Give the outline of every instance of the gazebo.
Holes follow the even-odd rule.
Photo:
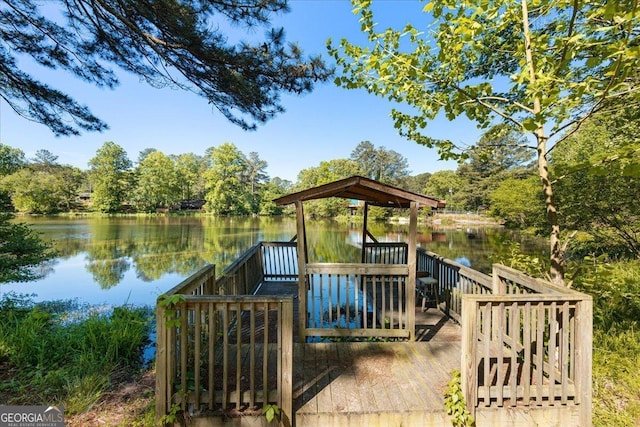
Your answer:
[[[435,198],[411,192],[361,176],[353,176],[347,178],[284,196],[274,200],[277,205],[295,204],[297,221],[298,282],[299,286],[298,300],[300,313],[307,313],[307,291],[309,274],[353,274],[365,276],[384,274],[393,274],[406,277],[402,282],[405,288],[402,292],[405,297],[405,307],[398,308],[401,314],[395,316],[406,316],[406,319],[398,319],[404,326],[400,332],[392,332],[391,335],[407,337],[412,341],[415,337],[415,313],[412,308],[415,304],[416,274],[416,236],[419,209],[424,208],[436,209],[445,207],[445,202]],[[335,197],[364,202],[362,241],[361,264],[309,264],[303,203],[310,200],[329,198]],[[386,246],[377,241],[368,230],[367,223],[369,206],[409,209],[409,225],[408,242],[399,248]],[[327,334],[350,334],[344,330],[312,331],[309,327],[306,316],[299,316],[299,331],[302,338],[314,333]],[[372,262],[381,263],[367,255],[375,250],[384,260],[381,264],[395,264],[383,267],[386,271],[373,268]],[[364,329],[356,333],[362,336],[388,334],[389,332]]]
[[[450,426],[440,391],[449,382],[451,369],[460,369],[462,398],[478,426],[556,425],[583,426],[592,425],[592,297],[554,284],[495,263],[490,276],[416,246],[419,208],[439,209],[445,202],[359,176],[355,176],[275,199],[279,205],[295,204],[297,213],[296,236],[288,242],[258,242],[216,277],[215,266],[208,265],[160,297],[157,306],[156,370],[156,410],[159,419],[177,405],[200,425],[238,425],[237,416],[259,416],[264,411],[279,407],[282,424],[300,426],[369,425]],[[303,202],[331,197],[364,201],[361,260],[348,263],[309,263]],[[409,209],[408,243],[378,242],[367,229],[367,212],[369,205]],[[434,280],[434,292],[441,297],[434,310],[416,307],[416,280],[424,274]],[[297,324],[299,340],[293,340]],[[267,425],[263,417],[256,425]]]

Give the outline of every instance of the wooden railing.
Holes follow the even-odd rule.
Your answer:
[[[363,263],[380,264],[406,264],[407,262],[408,245],[406,243],[396,242],[378,242],[372,243],[367,241],[364,245],[364,256]]]
[[[216,279],[216,288],[213,294],[228,295],[252,295],[263,280],[263,265],[262,258],[261,243],[258,243],[249,249],[223,271],[222,275]]]
[[[306,336],[361,337],[408,337],[406,297],[408,269],[406,265],[353,264],[308,264],[306,269],[309,287],[307,305],[310,314],[306,331]]]
[[[477,271],[451,260],[446,259],[434,253],[418,247],[417,256],[417,270],[422,275],[427,275],[438,280],[436,287],[438,294],[439,292],[440,309],[457,321],[461,323],[462,305],[462,295],[470,294],[474,295],[491,293],[493,288],[493,278],[490,276]]]
[[[591,425],[592,311],[592,300],[590,296],[529,277],[520,272],[501,265],[494,265],[492,294],[462,294],[462,359],[461,363],[463,388],[468,406],[472,412],[478,407],[496,406],[501,407],[529,406],[536,407],[556,407],[571,404],[578,405],[579,425]]]
[[[205,268],[168,292],[158,303],[157,358],[157,414],[166,414],[174,403],[191,412],[209,411],[227,413],[241,407],[255,408],[268,403],[278,404],[285,417],[292,417],[292,346],[293,302],[291,298],[259,298],[249,296],[263,279],[290,280],[297,274],[296,251],[293,243],[267,243],[254,246],[216,278],[213,266]],[[495,265],[490,276],[421,249],[417,249],[416,272],[437,279],[439,308],[462,324],[462,345],[461,368],[464,396],[471,413],[482,407],[555,407],[572,404],[578,405],[581,425],[591,425],[592,298],[588,296],[529,276],[505,266]],[[305,312],[308,316],[305,336],[411,338],[407,322],[411,289],[407,289],[408,265],[392,255],[402,253],[401,245],[371,244],[371,259],[386,263],[307,264],[305,272],[308,288]],[[274,377],[266,366],[277,366]]]
[[[263,275],[266,280],[287,280],[298,281],[298,276],[297,251],[297,246],[296,242],[262,242],[261,246],[263,265]]]
[[[204,414],[228,416],[242,408],[242,414],[260,413],[260,408],[267,404],[278,404],[284,425],[290,424],[292,417],[293,301],[292,297],[257,297],[251,295],[263,279],[262,251],[259,243],[250,249],[216,278],[214,265],[205,267],[159,298],[157,306],[156,353],[156,413],[158,418],[168,413],[174,404],[189,415]]]
[[[528,406],[547,407],[571,404],[579,405],[580,425],[591,425],[591,407],[592,297],[533,277],[511,268],[496,264],[490,276],[418,248],[417,259],[417,270],[436,278],[441,310],[460,322],[462,327],[462,352],[461,369],[464,395],[469,409],[473,414],[478,407]]]

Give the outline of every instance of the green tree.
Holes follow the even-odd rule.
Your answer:
[[[140,165],[146,158],[148,156],[152,153],[157,152],[158,150],[154,148],[145,148],[139,152],[137,160],[137,164]]]
[[[637,198],[640,192],[640,110],[637,103],[629,102],[613,103],[606,111],[600,112],[588,120],[560,146],[553,151],[551,162],[553,175],[557,180],[558,198],[563,208],[560,212],[561,223],[567,228],[588,233],[590,239],[581,238],[575,243],[583,252],[587,250],[601,253],[640,257],[640,205]]]
[[[424,7],[432,21],[424,32],[408,23],[401,31],[379,28],[375,23],[371,0],[352,0],[368,44],[360,46],[343,39],[337,48],[329,40],[328,47],[343,72],[335,81],[345,88],[366,88],[369,92],[409,106],[410,112],[392,110],[392,116],[401,134],[428,147],[437,147],[443,159],[460,155],[452,142],[432,139],[422,133],[428,122],[442,113],[449,119],[465,116],[484,128],[497,119],[512,123],[524,133],[531,135],[537,155],[537,168],[544,195],[549,232],[550,254],[550,275],[555,283],[564,283],[564,259],[555,198],[548,165],[549,146],[560,144],[565,131],[603,107],[606,100],[630,94],[637,97],[640,65],[637,37],[640,20],[640,5],[634,0],[591,2],[585,0],[539,1],[476,0],[462,4],[454,0],[428,1]]]
[[[57,186],[54,188],[59,197],[59,206],[61,210],[70,211],[76,207],[80,189],[86,178],[86,174],[78,168],[68,165],[57,165],[51,172],[57,179]]]
[[[45,14],[36,0],[7,0],[2,5],[0,61],[1,96],[13,110],[27,119],[45,124],[57,135],[79,134],[80,130],[103,131],[107,125],[68,95],[35,79],[18,65],[19,55],[27,55],[42,67],[62,70],[82,80],[100,87],[113,88],[119,83],[111,65],[133,73],[154,87],[173,87],[192,92],[203,98],[231,121],[248,130],[284,111],[279,99],[280,92],[300,94],[312,90],[313,82],[326,80],[331,72],[318,57],[306,58],[296,44],[286,43],[283,29],[270,29],[262,40],[232,44],[221,30],[230,24],[251,27],[268,26],[270,15],[288,11],[285,0],[207,1],[154,0],[150,2],[65,0],[48,1]]]
[[[10,194],[12,204],[17,211],[25,213],[46,214],[55,213],[59,211],[62,200],[58,191],[59,185],[58,179],[54,174],[41,170],[34,170],[30,168],[24,168],[13,174],[5,177],[2,181],[2,188]]]
[[[446,201],[447,209],[457,210],[464,209],[464,200],[461,193],[464,187],[464,181],[453,170],[444,170],[433,173],[430,177],[421,193]]]
[[[10,196],[11,203],[18,212],[46,214],[58,212],[62,210],[72,210],[75,206],[79,190],[84,178],[83,173],[77,168],[66,165],[34,163],[0,180],[0,188]]]
[[[41,263],[51,259],[54,255],[50,249],[50,245],[44,243],[36,233],[30,228],[23,224],[11,222],[11,214],[0,213],[0,258],[0,283],[7,282],[23,282],[35,280],[42,276],[37,268]]]
[[[233,144],[227,142],[210,150],[210,168],[205,172],[206,186],[207,192],[205,196],[207,210],[219,215],[242,215],[250,212],[250,196],[243,180],[247,170],[246,159],[243,153]]]
[[[200,199],[203,198],[205,190],[205,183],[203,177],[203,173],[206,167],[206,164],[203,158],[193,153],[187,153],[176,156],[174,161],[182,200]]]
[[[59,165],[58,160],[58,156],[54,154],[48,150],[44,149],[40,149],[35,153],[35,157],[32,160],[32,164],[37,165],[39,169],[50,170],[56,166]]]
[[[400,184],[405,178],[409,176],[407,159],[400,154],[392,150],[388,150],[384,147],[376,148],[370,141],[362,141],[351,153],[350,159],[357,163],[360,169],[366,177],[386,183],[391,184]]]
[[[355,175],[365,175],[356,162],[352,160],[342,159],[335,159],[328,161],[322,161],[318,167],[313,167],[305,169],[299,172],[296,186],[296,190],[302,190],[311,188]],[[331,198],[308,202],[305,206],[305,212],[313,216],[327,218],[334,217],[341,213],[346,213],[348,208],[349,201],[341,198]]]
[[[108,141],[97,151],[95,156],[89,162],[89,179],[91,183],[93,191],[91,197],[92,205],[94,210],[111,213],[119,210],[123,201],[125,200],[130,183],[127,171],[132,167],[132,163],[127,156],[125,150],[114,142]]]
[[[0,143],[0,177],[4,176],[9,175],[15,172],[26,165],[26,160],[24,152],[20,149],[11,147]]]
[[[244,178],[249,188],[249,192],[251,200],[251,213],[258,213],[260,208],[260,194],[261,186],[267,181],[269,177],[266,170],[268,163],[260,158],[257,152],[250,152],[248,157],[246,159],[246,175]]]
[[[289,181],[280,179],[279,177],[275,177],[263,185],[261,189],[259,211],[259,215],[281,215],[283,212],[283,207],[276,205],[273,200],[288,193],[293,184]]]
[[[24,152],[22,150],[0,143],[0,179],[6,176],[14,173],[27,164]],[[8,208],[11,203],[10,196],[8,192],[0,188],[0,211]]]
[[[134,192],[134,202],[140,211],[152,212],[159,208],[167,208],[179,203],[180,199],[180,190],[178,182],[178,175],[176,171],[174,162],[166,155],[159,151],[154,151],[147,155],[140,164],[137,171],[137,185]]]
[[[422,193],[432,173],[423,173],[413,176],[409,176],[404,179],[401,185],[401,187],[409,191],[416,193]]]
[[[502,181],[490,196],[490,213],[494,216],[501,218],[505,221],[505,225],[524,229],[529,228],[539,228],[544,222],[544,204],[539,189],[539,183],[536,176],[526,179],[520,179],[510,178]]]
[[[522,179],[536,173],[533,168],[534,154],[533,150],[528,146],[526,138],[513,125],[506,123],[501,123],[492,127],[483,134],[475,146],[469,148],[467,159],[459,165],[457,172],[458,176],[465,180],[465,200],[466,209],[475,210],[482,207],[489,207],[490,195],[503,180],[510,178]]]

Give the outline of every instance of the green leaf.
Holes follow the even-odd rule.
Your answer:
[[[522,123],[522,126],[528,131],[536,131],[534,130],[538,129],[538,125],[533,118],[527,118],[529,119],[525,119]]]

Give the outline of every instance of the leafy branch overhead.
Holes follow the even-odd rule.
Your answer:
[[[598,2],[572,1],[513,2],[505,0],[460,2],[454,1],[428,1],[423,9],[431,23],[422,28],[408,24],[401,30],[379,28],[374,18],[375,7],[370,0],[354,0],[354,13],[359,15],[362,32],[368,37],[368,44],[358,45],[343,39],[337,47],[329,40],[329,49],[342,72],[334,81],[344,88],[363,88],[372,93],[409,106],[417,113],[408,113],[395,108],[392,113],[396,126],[404,136],[430,147],[437,146],[445,159],[460,154],[451,142],[434,140],[422,133],[428,122],[441,113],[451,120],[459,116],[465,116],[486,128],[496,117],[511,122],[525,131],[532,132],[546,125],[550,129],[547,140],[556,137],[573,124],[579,123],[588,115],[602,107],[605,99],[638,92],[638,70],[640,66],[640,44],[638,40],[640,14],[637,3],[631,0]]]
[[[564,284],[565,257],[558,218],[558,208],[549,171],[548,154],[560,145],[592,115],[620,97],[640,98],[639,74],[640,66],[640,5],[634,0],[592,2],[584,0],[522,0],[518,2],[503,0],[474,0],[462,3],[452,0],[434,0],[425,3],[424,28],[408,24],[401,30],[379,28],[374,19],[374,3],[370,0],[352,0],[354,11],[360,18],[361,31],[368,37],[365,45],[358,45],[343,39],[337,47],[329,40],[328,48],[342,73],[334,82],[345,88],[362,88],[371,93],[408,107],[406,112],[396,108],[390,113],[400,134],[423,145],[437,148],[442,159],[463,158],[469,155],[450,141],[433,139],[424,133],[427,123],[441,114],[450,120],[465,116],[483,129],[497,121],[507,122],[529,136],[530,146],[537,154],[537,166],[549,226],[550,276],[556,284]]]
[[[190,91],[202,97],[232,122],[246,129],[252,129],[283,111],[279,98],[281,92],[300,94],[311,90],[314,82],[327,80],[331,72],[319,57],[305,58],[298,45],[286,43],[283,29],[270,29],[261,41],[231,43],[221,28],[229,24],[241,27],[266,26],[272,14],[288,11],[285,0],[214,1],[154,0],[144,2],[124,0],[58,0],[42,4],[33,0],[7,0],[0,7],[0,96],[22,117],[45,124],[57,135],[79,134],[81,130],[102,131],[108,125],[92,114],[88,107],[78,103],[68,95],[36,79],[20,67],[19,62],[26,56],[45,68],[63,70],[97,87],[113,88],[119,84],[112,65],[138,76],[154,87],[172,87]]]

